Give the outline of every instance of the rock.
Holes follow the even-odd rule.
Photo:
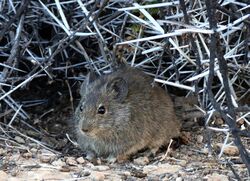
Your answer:
[[[119,181],[128,180],[130,179],[126,179],[128,178],[123,175],[123,176],[118,175],[114,173],[115,174],[107,174],[107,176],[105,176],[105,180],[114,181]]]
[[[32,157],[32,153],[28,152],[24,153],[23,152],[22,157],[23,157],[27,159],[31,158]]]
[[[203,136],[201,135],[197,135],[196,139],[197,141],[197,143],[202,143],[203,141]]]
[[[128,180],[128,178],[132,176],[131,172],[123,169],[119,170],[118,169],[115,173],[115,175],[121,178],[120,180]],[[112,170],[109,171],[112,172]],[[111,176],[109,175],[108,175],[109,177]]]
[[[52,162],[52,164],[53,166],[57,166],[61,167],[66,165],[67,164],[63,161],[61,160],[63,159],[59,159]]]
[[[0,171],[0,175],[1,181],[7,181],[9,177],[7,173],[1,170]]]
[[[83,157],[79,157],[75,160],[80,164],[84,164],[85,163],[85,159]]]
[[[27,181],[39,181],[44,180],[48,181],[65,180],[73,180],[72,175],[71,173],[67,172],[61,172],[57,169],[46,166],[48,167],[35,168],[37,169],[31,168],[21,171],[19,168],[19,172],[16,177],[11,177],[7,180],[10,181]],[[15,178],[15,180],[12,179]],[[1,181],[1,177],[0,179]]]
[[[238,125],[240,125],[240,126],[243,125],[245,123],[245,120],[242,118],[239,119],[239,117],[237,117],[237,119],[238,121],[237,122]],[[239,119],[239,120],[238,119]]]
[[[103,164],[102,163],[102,160],[99,158],[96,159],[96,164],[99,165]]]
[[[127,176],[131,176],[131,173],[129,171],[125,171],[124,170],[123,175]]]
[[[181,181],[184,180],[180,177],[177,177],[176,180],[177,181]]]
[[[7,151],[2,148],[0,148],[0,156],[4,155]]]
[[[139,168],[134,167],[131,171],[131,176],[139,178],[143,178],[147,177],[147,174],[145,173]]]
[[[14,168],[14,170],[13,168],[9,174],[14,177],[17,177],[20,171],[20,169],[16,168]],[[39,167],[39,166],[38,165],[38,167]]]
[[[220,126],[224,124],[224,123],[223,119],[219,118],[218,118],[216,119],[215,119],[214,123],[216,126]]]
[[[205,147],[200,151],[204,152],[202,153],[207,155],[210,154],[209,149],[206,147]]]
[[[42,163],[50,163],[52,159],[51,156],[47,155],[40,155],[39,158]]]
[[[134,162],[133,160],[134,164],[141,165],[146,165],[150,162],[149,161],[148,157],[144,157],[146,156],[142,157],[139,157],[135,159],[134,158]]]
[[[208,175],[203,179],[206,179],[208,181],[229,181],[228,177],[226,175],[222,175],[215,173]]]
[[[52,155],[55,156],[56,156],[55,153],[52,152],[52,151],[42,148],[44,149],[40,149],[38,150],[42,153],[41,154],[47,155],[51,155],[52,157]]]
[[[180,137],[184,144],[188,144],[192,139],[191,133],[189,132],[187,132],[183,131],[182,133],[181,131],[181,136]]]
[[[93,164],[89,162],[87,164],[86,162],[86,166],[85,164],[86,168],[90,168],[93,169],[95,167],[94,164]]]
[[[77,163],[74,157],[66,157],[66,162],[65,160],[66,164],[67,164],[71,166],[76,166],[77,164]]]
[[[166,175],[166,177],[164,176],[150,175],[152,176],[147,176],[146,178],[150,181],[169,181],[169,177],[168,179]]]
[[[90,178],[92,179],[90,180],[97,181],[102,181],[106,178],[105,177],[104,173],[96,171],[92,171],[94,172],[91,172]]]
[[[152,171],[157,169],[157,166],[155,165],[148,165],[143,168],[143,173],[147,173],[146,174]]]
[[[237,147],[232,145],[228,145],[230,146],[227,146],[224,148],[223,153],[230,156],[238,156],[239,155],[239,151]],[[223,145],[223,144],[218,143],[217,145],[216,143],[216,147],[221,149]]]
[[[110,167],[105,165],[97,165],[99,166],[95,166],[93,169],[93,170],[100,171],[106,171],[110,169]]]
[[[164,175],[160,175],[159,178],[159,179],[163,181],[176,180],[178,178],[177,174],[162,174]]]
[[[127,177],[132,175],[131,174],[129,171],[122,170],[120,171],[116,174]]]
[[[25,142],[25,140],[23,138],[19,136],[15,136],[14,140],[19,143],[22,144],[26,143]]]
[[[9,176],[8,181],[20,181],[20,179],[15,177],[10,177]]]
[[[66,165],[64,167],[63,165],[60,169],[61,172],[70,172],[71,171],[70,166]]]
[[[171,165],[167,163],[163,164],[159,164],[158,166],[153,166],[147,167],[146,165],[143,169],[143,173],[144,173],[151,175],[155,175],[168,174],[173,174],[177,172],[181,169],[181,166],[177,165]]]
[[[85,177],[90,175],[92,173],[88,170],[85,170],[81,171],[81,176],[84,176]]]
[[[39,149],[33,148],[31,148],[30,151],[31,153],[36,154],[37,154],[38,150]]]
[[[179,165],[185,167],[187,165],[187,161],[185,160],[181,160],[179,163]]]

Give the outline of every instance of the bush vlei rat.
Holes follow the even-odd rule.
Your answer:
[[[124,66],[109,74],[98,77],[92,73],[88,74],[80,89],[81,99],[75,112],[74,121],[78,143],[82,150],[100,156],[125,160],[132,154],[144,148],[149,148],[154,153],[163,145],[169,143],[170,139],[179,135],[180,129],[180,123],[175,114],[173,103],[170,97],[162,88],[157,85],[152,86],[153,79],[141,71],[124,65]]]

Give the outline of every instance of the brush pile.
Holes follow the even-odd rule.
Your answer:
[[[223,149],[233,143],[238,147],[241,158],[250,173],[250,166],[249,149],[242,142],[242,137],[250,137],[250,4],[249,0],[232,1],[228,0],[195,0],[152,1],[144,0],[89,0],[59,0],[0,0],[0,136],[0,140],[8,142],[7,146],[15,141],[16,135],[27,138],[36,143],[43,144],[31,135],[24,134],[22,129],[30,129],[39,134],[45,134],[40,125],[46,124],[41,122],[42,118],[49,115],[53,112],[58,115],[58,111],[65,101],[71,104],[72,109],[78,97],[78,89],[88,70],[93,70],[99,74],[110,72],[113,64],[120,61],[126,62],[132,66],[140,68],[155,78],[155,82],[166,85],[170,92],[184,96],[194,94],[199,98],[199,109],[206,112],[205,125],[209,133],[220,133],[224,135],[223,145],[219,156],[223,155]],[[221,126],[216,126],[211,118],[214,112],[219,112],[224,122]],[[5,143],[1,141],[1,147],[6,147]]]

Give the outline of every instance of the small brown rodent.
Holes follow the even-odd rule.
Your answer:
[[[86,78],[80,90],[81,98],[80,102],[76,110],[74,118],[78,144],[85,151],[89,151],[94,153],[98,156],[111,157],[115,157],[119,159],[125,159],[132,154],[144,148],[148,148],[155,152],[162,145],[169,143],[170,139],[179,135],[180,129],[180,122],[176,117],[172,100],[166,92],[156,84],[152,87],[153,78],[134,68],[125,66],[112,73],[98,77],[90,73]]]

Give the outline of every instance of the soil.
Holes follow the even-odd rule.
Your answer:
[[[13,136],[1,141],[0,150],[0,180],[69,180],[94,180],[98,181],[107,180],[174,180],[178,181],[185,180],[203,180],[216,181],[237,180],[234,172],[243,180],[249,180],[249,176],[245,166],[240,159],[238,148],[232,145],[225,149],[221,157],[218,157],[225,135],[222,133],[207,131],[194,120],[190,120],[191,124],[188,129],[183,130],[181,137],[173,141],[169,148],[162,148],[155,156],[147,157],[145,153],[147,151],[138,153],[129,160],[123,163],[108,163],[105,159],[99,158],[90,161],[85,158],[85,154],[72,143],[74,143],[70,125],[71,121],[72,113],[70,106],[62,106],[58,109],[54,109],[50,111],[43,111],[48,113],[41,116],[34,114],[32,117],[33,128],[38,130],[30,129],[21,121],[16,121],[13,125],[13,130],[9,130],[8,135]],[[242,140],[247,149],[250,149],[250,138],[243,138]],[[214,123],[224,125],[223,121],[218,120]],[[208,140],[211,140],[211,149],[208,145]],[[232,141],[230,137],[228,142]]]

